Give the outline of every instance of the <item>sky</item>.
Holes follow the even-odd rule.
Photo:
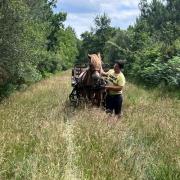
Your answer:
[[[111,25],[114,27],[119,27],[122,29],[126,29],[129,25],[133,25],[140,12],[138,8],[138,6],[139,0],[58,0],[57,5],[57,9],[56,7],[55,12],[67,12],[67,19],[65,23],[66,26],[70,25],[75,31],[78,37],[80,37],[80,33],[81,34],[86,31],[90,31],[91,27],[94,27],[94,23],[93,21],[96,16],[105,13],[111,18]]]

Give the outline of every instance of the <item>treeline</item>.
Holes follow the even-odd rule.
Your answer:
[[[55,73],[57,71],[69,68],[73,63],[78,53],[77,44],[77,39],[73,29],[70,27],[65,28],[63,23],[66,19],[67,13],[61,13],[54,14],[52,9],[56,7],[56,0],[0,0],[0,98],[1,98],[7,95],[14,89],[21,88],[39,80],[51,73]]]
[[[180,0],[166,0],[162,1],[158,0],[154,0],[150,3],[146,0],[140,0],[139,6],[141,13],[139,17],[138,17],[134,26],[129,26],[127,30],[123,30],[111,27],[111,19],[105,14],[96,17],[94,21],[96,26],[89,31],[85,32],[81,35],[82,39],[79,51],[80,53],[78,58],[79,62],[83,62],[86,58],[87,53],[101,52],[104,62],[111,63],[119,59],[126,60],[125,73],[131,78],[150,86],[163,86],[161,87],[176,89],[180,87],[180,12]]]
[[[78,40],[72,27],[64,27],[64,23],[68,14],[60,12],[55,14],[53,10],[56,6],[56,0],[0,0],[0,99],[9,94],[12,90],[22,88],[47,76],[52,73],[70,68],[74,62],[87,62],[87,53],[101,52],[102,56],[104,62],[111,63],[118,59],[126,60],[125,73],[130,77],[151,86],[156,86],[163,85],[169,88],[180,88],[180,0],[154,0],[150,3],[145,0],[140,1],[139,6],[141,13],[134,26],[129,26],[128,30],[122,30],[111,26],[111,19],[105,14],[97,16],[94,21],[96,25],[89,31],[84,32],[81,36],[81,40]]]

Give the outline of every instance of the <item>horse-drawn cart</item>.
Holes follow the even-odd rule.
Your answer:
[[[105,80],[102,78],[97,79],[93,84],[89,86],[82,83],[81,82],[82,79],[81,76],[86,73],[88,69],[88,65],[86,64],[75,64],[73,69],[72,70],[71,84],[73,89],[69,96],[70,101],[72,105],[76,107],[81,103],[85,101],[89,101],[99,106],[105,104],[105,93],[104,88],[106,84]],[[107,64],[103,64],[103,67],[104,71],[108,71],[110,68],[111,67]]]
[[[84,72],[85,72],[88,67],[88,65],[86,64],[75,64],[73,69],[72,70],[71,84],[73,88],[75,84],[77,84],[78,79],[80,75]]]
[[[85,72],[88,67],[88,65],[86,64],[75,64],[73,70],[72,68],[71,81],[71,85],[73,89],[72,90],[69,96],[70,103],[74,106],[75,106],[75,107],[79,105],[81,99],[81,95],[80,91],[81,91],[80,83],[79,80],[80,82],[79,78],[82,73]]]

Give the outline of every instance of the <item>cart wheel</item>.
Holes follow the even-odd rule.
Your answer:
[[[77,107],[79,104],[79,97],[77,93],[77,91],[78,90],[74,89],[73,90],[69,96],[69,99],[72,106]]]

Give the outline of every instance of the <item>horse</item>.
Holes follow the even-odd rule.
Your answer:
[[[104,89],[105,83],[101,76],[102,66],[102,62],[100,53],[96,54],[88,54],[89,61],[89,65],[86,71],[82,72],[79,77],[79,87],[81,87],[79,92],[82,97],[88,100],[94,105],[98,106],[98,108],[101,104],[103,99],[104,99],[103,94],[105,90]]]

